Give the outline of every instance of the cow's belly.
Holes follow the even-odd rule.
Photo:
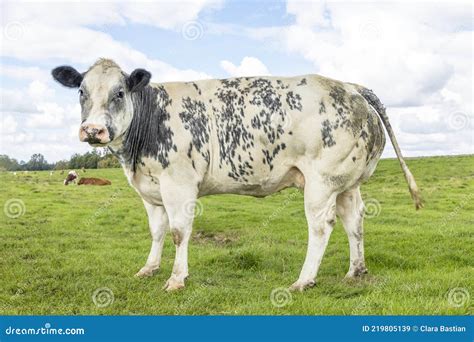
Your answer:
[[[271,172],[256,170],[256,173],[245,182],[230,180],[224,169],[220,170],[206,176],[199,190],[199,196],[218,194],[233,194],[246,195],[258,197],[264,197],[289,187],[293,187],[304,188],[304,177],[297,167],[287,167],[281,166],[276,168]]]

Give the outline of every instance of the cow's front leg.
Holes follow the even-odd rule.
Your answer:
[[[156,206],[143,201],[148,217],[152,243],[149,255],[145,265],[136,275],[138,277],[147,277],[151,276],[159,269],[161,260],[164,240],[169,223],[167,214],[163,206]]]
[[[172,291],[185,287],[185,280],[188,276],[188,246],[192,230],[192,225],[194,217],[194,210],[197,197],[197,187],[194,185],[180,183],[169,180],[167,181],[160,181],[164,206],[168,214],[170,230],[176,251],[172,274],[164,286],[165,291]]]

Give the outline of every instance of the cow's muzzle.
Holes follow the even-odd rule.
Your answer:
[[[105,126],[101,125],[93,124],[83,124],[80,128],[79,133],[79,137],[80,141],[84,142],[88,142],[90,144],[106,144],[110,142],[110,136],[108,130]]]

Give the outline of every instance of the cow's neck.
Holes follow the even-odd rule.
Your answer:
[[[120,146],[114,152],[125,167],[130,169],[132,172],[136,172],[142,157],[148,157],[156,159],[161,163],[163,169],[167,167],[169,163],[168,153],[172,149],[176,150],[176,146],[173,142],[173,133],[169,126],[170,115],[166,108],[172,103],[166,91],[162,86],[148,86],[141,91],[132,94],[133,116],[131,123],[128,129],[121,139]]]

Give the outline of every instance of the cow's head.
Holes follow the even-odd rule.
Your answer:
[[[105,146],[124,135],[131,122],[133,115],[132,93],[139,92],[147,86],[152,74],[143,69],[136,69],[129,75],[123,72],[115,62],[107,59],[99,59],[88,71],[81,73],[69,66],[59,66],[52,71],[53,78],[64,86],[71,88],[78,88],[80,102],[82,111],[81,118],[81,125],[79,131],[79,139],[94,146]]]

